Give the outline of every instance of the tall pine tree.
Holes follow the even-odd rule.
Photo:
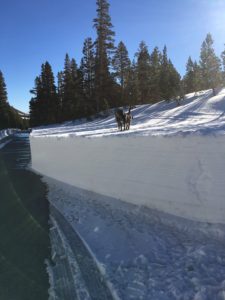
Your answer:
[[[138,84],[137,71],[137,67],[135,62],[134,59],[130,66],[128,72],[127,83],[125,89],[125,98],[127,103],[126,104],[133,106],[136,104],[137,104],[138,94]]]
[[[123,42],[121,41],[116,49],[112,62],[115,73],[114,72],[115,77],[119,82],[121,89],[121,105],[128,104],[127,102],[129,102],[129,99],[125,99],[125,89],[127,85],[128,75],[130,69],[131,63],[129,58],[127,49]]]
[[[138,100],[137,98],[139,104],[142,104],[150,102],[150,57],[147,46],[144,41],[142,41],[139,46],[139,48],[136,54],[137,60],[137,69],[136,67],[137,75],[138,96]]]
[[[47,61],[45,64],[42,64],[41,71],[41,75],[35,78],[35,88],[30,92],[34,95],[30,102],[30,112],[31,126],[45,125],[55,123],[59,121],[59,110],[60,112],[59,99],[56,90],[55,82],[54,77],[51,66]]]
[[[160,78],[160,91],[161,99],[166,100],[168,101],[170,98],[170,81],[169,76],[170,78],[169,71],[169,64],[167,52],[167,48],[168,47],[164,46],[162,57],[161,65]]]
[[[69,120],[73,118],[73,97],[72,78],[71,65],[71,61],[68,54],[66,54],[64,63],[64,67],[62,79],[62,120]]]
[[[196,61],[194,63],[191,58],[192,57],[189,57],[186,66],[186,73],[183,79],[184,87],[184,92],[186,93],[195,92],[202,89],[202,80],[201,71],[200,67]]]
[[[87,107],[86,114],[88,115],[92,114],[95,110],[96,109],[94,101],[94,97],[95,77],[95,55],[93,47],[93,43],[91,38],[87,38],[84,42],[83,51],[83,56],[81,60],[80,70],[82,74],[83,84],[83,91],[86,102]]]
[[[112,29],[113,27],[111,22],[111,18],[109,14],[109,4],[107,0],[97,0],[97,16],[94,20],[94,26],[97,32],[97,38],[95,42],[95,53],[96,57],[95,62],[95,88],[96,110],[98,112],[101,110],[106,108],[108,102],[112,106],[111,92],[113,87],[112,79],[110,73],[111,55],[114,48],[114,37],[115,33]]]
[[[59,107],[61,117],[60,115],[60,121],[62,117],[62,109],[63,93],[63,73],[61,70],[59,73],[58,71],[57,78],[57,91],[59,102]]]
[[[225,85],[225,50],[224,50],[221,55],[222,63],[223,72],[222,75],[223,85]]]
[[[42,66],[41,78],[42,90],[43,114],[45,124],[50,124],[58,122],[59,106],[59,101],[58,96],[56,92],[56,88],[54,76],[51,65],[47,62]]]
[[[161,54],[158,48],[159,47],[155,47],[153,51],[150,56],[150,101],[154,103],[160,100],[160,81],[161,63]]]
[[[202,44],[200,58],[200,65],[202,74],[203,82],[203,88],[206,89],[213,89],[214,95],[215,93],[215,88],[220,84],[221,80],[221,76],[220,61],[218,57],[216,55],[213,46],[213,40],[211,34],[207,34],[206,38]]]
[[[0,70],[0,129],[6,128],[10,127],[9,112],[9,106],[8,102],[6,86],[4,77],[2,72]]]
[[[168,101],[172,98],[179,96],[180,92],[180,76],[179,74],[172,63],[170,59],[168,59],[167,51],[167,47],[165,46],[163,50],[161,66],[160,83],[160,87],[161,99]]]
[[[33,127],[37,126],[42,124],[42,120],[41,101],[41,91],[42,89],[40,76],[37,76],[35,79],[35,85],[34,87],[30,92],[33,96],[30,101],[29,103],[30,113],[30,125]]]

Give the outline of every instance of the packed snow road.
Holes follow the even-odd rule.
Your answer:
[[[41,177],[29,170],[31,157],[29,139],[29,135],[20,133],[13,136],[5,142],[1,143],[2,147],[0,154],[0,230],[1,237],[0,244],[0,300],[48,300],[49,279],[47,273],[45,262],[50,256],[49,250],[50,246],[48,222],[49,220],[49,209],[48,201],[46,197],[47,191],[46,185],[42,182]],[[48,259],[49,268],[52,268],[54,275],[54,280],[57,284],[54,290],[54,299],[66,300],[87,299],[109,300],[113,298],[109,289],[93,258],[80,238],[61,214],[51,206],[51,218],[52,224],[57,222],[59,226],[55,231],[53,227],[50,234],[53,250],[56,250],[53,260],[53,266]],[[68,252],[63,253],[63,248],[66,242],[62,239],[64,234],[70,241],[74,258],[71,262]],[[84,282],[78,281],[80,269]],[[60,266],[57,261],[61,262]]]
[[[53,226],[51,229],[51,237],[53,249],[53,260],[56,266],[52,268],[54,284],[53,299],[68,300],[73,300],[78,299],[82,300],[87,299],[106,300],[113,300],[113,297],[108,286],[95,261],[82,240],[75,230],[60,212],[52,205],[51,208],[51,219]]]
[[[49,214],[46,196],[46,186],[41,182],[40,177],[27,169],[30,163],[31,156],[28,135],[20,133],[3,140],[0,144],[0,238],[0,300],[43,300],[48,299],[48,290],[49,286],[47,273],[44,261],[49,257],[49,248],[50,244],[48,232],[48,218]]]
[[[113,299],[125,300],[132,299],[139,300],[225,300],[225,225],[195,222],[152,210],[148,208],[127,203],[91,192],[76,188],[49,178],[44,177],[50,190],[48,196],[51,203],[52,226],[51,231],[53,250],[53,257],[58,271],[54,281],[54,269],[52,277],[52,290],[56,291],[61,284],[67,291],[76,286],[77,299],[102,299],[109,300],[111,296],[102,296],[110,291]],[[72,297],[60,297],[51,299],[76,299]],[[95,273],[95,281],[90,280]],[[82,239],[86,246],[83,250]],[[69,273],[66,267],[70,266]],[[95,295],[99,290],[99,296]],[[98,282],[102,282],[101,287]]]
[[[48,186],[48,197],[50,202],[52,255],[54,266],[48,265],[51,282],[51,299],[80,299],[107,299],[108,292],[114,299],[129,300],[225,300],[225,188],[224,183],[225,171],[225,89],[221,89],[215,97],[210,90],[186,95],[179,105],[174,100],[168,103],[163,101],[154,105],[142,105],[132,109],[134,118],[130,131],[118,131],[113,111],[106,117],[99,117],[91,121],[79,120],[34,129],[31,135],[32,168],[45,175],[44,179]],[[93,285],[90,280],[92,271],[87,277],[87,264],[82,261],[86,256],[98,282]],[[98,292],[92,289],[99,286]],[[97,285],[102,281],[102,287]]]

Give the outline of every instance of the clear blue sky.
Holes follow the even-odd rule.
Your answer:
[[[63,68],[64,58],[66,51],[80,63],[81,53],[84,39],[89,36],[96,37],[92,21],[96,14],[96,0],[8,0],[1,1],[0,20],[0,35],[1,39],[0,54],[0,68],[4,74],[8,90],[9,102],[17,108],[27,112],[31,96],[29,90],[34,86],[34,79],[40,72],[40,65],[48,59],[55,73]],[[167,44],[169,56],[179,72],[183,75],[185,71],[185,65],[189,55],[198,60],[201,45],[207,33],[211,32],[215,42],[215,48],[218,55],[223,51],[225,40],[225,0],[110,0],[110,11],[116,35],[116,42],[123,40],[127,46],[131,59],[136,51],[141,40],[145,40],[149,47],[150,52],[155,45],[162,49],[163,45]]]

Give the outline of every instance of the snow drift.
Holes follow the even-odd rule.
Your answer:
[[[177,107],[175,102],[168,103],[162,102],[155,105],[147,105],[139,106],[133,110],[134,118],[132,129],[128,132],[117,132],[113,114],[105,119],[98,119],[91,122],[69,123],[60,126],[56,126],[34,130],[31,136],[32,162],[32,167],[41,173],[80,188],[133,203],[143,205],[186,218],[202,221],[225,223],[225,187],[224,183],[225,167],[225,137],[224,133],[225,125],[225,90],[222,90],[217,96],[213,97],[211,91],[200,92],[197,97],[194,93],[187,95],[181,106]]]
[[[5,130],[0,130],[0,149],[2,149],[6,144],[10,142],[11,141],[5,138],[9,138],[9,137],[19,131],[17,130],[19,129],[3,129]]]

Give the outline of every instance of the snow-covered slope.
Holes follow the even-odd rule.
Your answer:
[[[144,105],[136,107],[133,111],[134,118],[130,131],[118,132],[113,114],[107,118],[95,120],[91,122],[72,122],[57,126],[36,129],[31,134],[32,168],[48,176],[80,188],[133,203],[143,205],[176,215],[196,220],[212,222],[225,222],[225,187],[224,183],[225,173],[225,88],[214,98],[211,90],[187,95],[184,101],[178,107],[175,101],[169,103],[163,102],[153,105]]]
[[[163,101],[154,105],[141,105],[132,110],[133,117],[131,129],[129,132],[118,132],[115,122],[114,114],[112,114],[108,117],[103,119],[99,119],[89,122],[82,122],[78,121],[74,122],[69,122],[59,126],[51,126],[35,130],[32,135],[35,136],[57,135],[64,136],[78,136],[95,137],[121,135],[129,134],[129,135],[152,135],[170,135],[190,133],[215,134],[225,134],[225,89],[222,89],[217,96],[212,97],[212,92],[211,90],[188,94],[178,107],[176,101],[172,101],[169,103]]]

